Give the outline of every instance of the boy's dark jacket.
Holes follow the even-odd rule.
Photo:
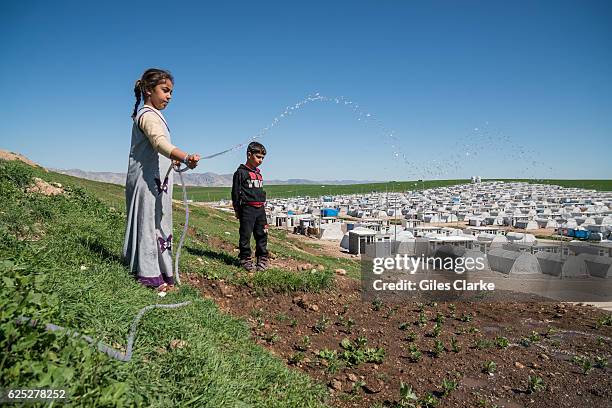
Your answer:
[[[232,198],[232,202],[234,210],[239,210],[242,205],[249,205],[259,207],[264,205],[266,200],[266,193],[263,188],[263,179],[259,170],[260,169],[252,169],[242,164],[241,164],[233,175]]]

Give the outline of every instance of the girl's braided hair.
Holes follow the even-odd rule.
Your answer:
[[[141,101],[144,97],[147,90],[152,91],[155,86],[164,82],[167,78],[174,83],[174,79],[172,75],[169,71],[160,69],[150,68],[145,71],[141,77],[135,82],[134,91],[136,101],[132,115],[132,119],[136,117],[137,111]]]

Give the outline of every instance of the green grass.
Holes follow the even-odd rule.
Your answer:
[[[454,180],[430,180],[422,182],[412,181],[343,185],[265,185],[268,198],[284,198],[300,196],[317,197],[327,195],[360,194],[375,192],[400,192],[411,191],[469,183],[469,180],[458,179]],[[591,189],[602,191],[612,191],[612,180],[565,180],[543,179],[490,179],[485,181],[501,180],[507,182],[520,182],[549,184],[569,187]],[[231,199],[231,187],[187,187],[189,199],[206,202]],[[174,199],[182,199],[182,191],[178,188],[174,188]]]
[[[416,190],[467,183],[470,180],[431,180],[423,182],[409,181],[363,184],[341,185],[266,185],[265,188],[268,198],[282,198],[300,196],[306,196],[317,197],[327,195],[356,194],[361,194],[375,192],[400,192],[410,190]],[[195,201],[208,201],[231,200],[231,187],[188,187],[188,197]],[[181,193],[179,189],[174,189],[174,198],[181,199]]]
[[[212,279],[223,279],[236,283],[246,283],[245,279],[238,276],[240,271],[237,255],[234,249],[237,245],[239,223],[233,216],[225,212],[209,208],[190,206],[189,229],[196,232],[186,242],[181,258],[182,268],[186,268],[190,271]],[[353,277],[359,277],[359,263],[354,260],[321,255],[313,255],[300,249],[299,244],[290,244],[287,231],[271,229],[269,233],[268,248],[275,256],[295,263],[321,265],[326,268],[322,271],[297,273],[277,268],[273,268],[255,275],[251,282],[257,288],[286,292],[299,290],[317,291],[333,285],[334,269],[343,268]],[[175,206],[174,215],[175,230],[184,224],[184,210],[180,204]],[[204,264],[197,259],[205,260]],[[178,237],[181,231],[176,231]]]
[[[571,188],[577,188],[592,189],[600,191],[612,191],[612,180],[608,179],[590,180],[583,179],[581,180],[571,180],[549,179],[493,179],[484,181],[498,180],[508,182],[525,182],[533,184],[543,184],[556,185]]]
[[[120,185],[78,178],[73,176],[52,172],[44,173],[43,178],[48,181],[68,185],[76,185],[82,187],[109,206],[121,211],[125,209],[125,188]]]
[[[185,285],[162,300],[154,292],[137,284],[129,274],[119,258],[123,238],[125,215],[121,206],[108,206],[123,195],[122,188],[45,172],[19,163],[0,161],[0,311],[0,388],[44,387],[69,389],[69,406],[241,406],[278,407],[323,406],[327,396],[325,387],[315,383],[301,372],[287,368],[284,363],[253,342],[247,324],[220,312],[213,302],[203,299],[195,289]],[[28,316],[74,329],[117,347],[125,346],[125,338],[134,315],[143,306],[155,303],[175,303],[192,300],[191,305],[175,310],[154,310],[145,315],[139,326],[133,358],[129,363],[119,363],[98,352],[84,342],[15,322],[18,316]],[[53,197],[24,193],[33,176],[63,183],[68,194]],[[200,216],[217,220],[218,214],[194,212],[194,223],[211,235],[235,224],[227,218],[214,223],[201,220]],[[300,289],[326,286],[313,278],[279,286]],[[187,239],[193,250],[206,247],[205,241]],[[184,271],[198,254],[189,254],[182,263]],[[185,341],[183,348],[170,348],[171,340]],[[230,274],[238,268],[221,261]],[[208,268],[213,273],[223,274],[213,265]],[[218,258],[201,255],[210,262]],[[175,220],[176,233],[181,225]],[[227,254],[229,263],[235,257]]]

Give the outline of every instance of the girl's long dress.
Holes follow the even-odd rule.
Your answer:
[[[159,111],[146,106],[141,108],[134,119],[126,184],[126,202],[127,222],[123,250],[123,256],[131,271],[142,284],[149,286],[158,286],[164,283],[173,284],[173,275],[171,251],[172,243],[172,202],[173,170],[165,177],[172,160],[157,152],[138,125],[142,115],[158,115],[164,126],[167,139],[170,143],[170,133],[164,118]]]

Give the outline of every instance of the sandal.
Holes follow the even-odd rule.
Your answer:
[[[173,286],[168,285],[167,283],[164,283],[157,287],[157,291],[160,292],[166,292],[170,291]]]

